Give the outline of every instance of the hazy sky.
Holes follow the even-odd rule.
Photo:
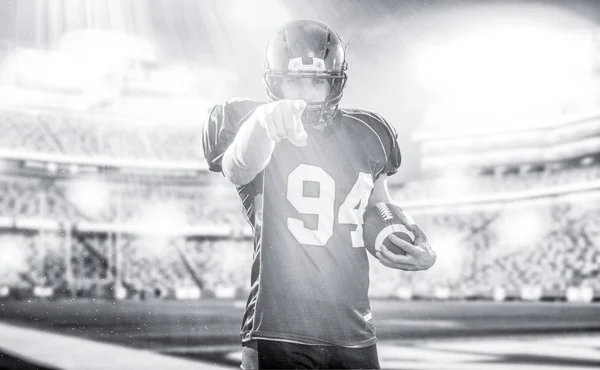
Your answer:
[[[265,96],[261,79],[265,46],[274,29],[288,18],[315,18],[326,22],[337,30],[348,46],[349,79],[342,106],[365,108],[378,111],[397,127],[406,159],[401,175],[406,177],[418,163],[418,151],[408,138],[419,123],[430,99],[414,69],[412,54],[422,46],[468,33],[478,32],[496,21],[526,20],[534,23],[553,19],[555,26],[574,27],[586,23],[597,23],[600,16],[600,1],[589,0],[486,2],[486,7],[481,6],[481,1],[317,0],[204,0],[53,0],[0,0],[0,44],[6,52],[16,46],[52,48],[66,31],[84,28],[111,28],[135,34],[153,43],[164,59],[179,60],[226,69],[238,77],[232,95],[261,99]]]

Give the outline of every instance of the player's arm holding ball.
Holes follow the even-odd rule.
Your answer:
[[[384,265],[388,267],[408,271],[426,270],[434,265],[437,257],[431,246],[427,237],[423,231],[404,210],[395,205],[389,193],[387,182],[387,178],[397,172],[401,164],[402,158],[398,142],[398,135],[394,127],[379,115],[371,112],[366,116],[376,118],[369,121],[377,134],[385,150],[385,156],[378,159],[384,166],[377,175],[365,215],[365,225],[363,225],[363,233],[366,249]],[[399,227],[413,234],[412,238],[407,232],[397,230]],[[374,149],[374,153],[382,153]],[[385,217],[389,220],[381,220]]]
[[[388,267],[408,271],[413,271],[426,270],[433,266],[437,257],[430,244],[427,236],[407,212],[403,210],[400,214],[400,222],[414,235],[414,239],[412,243],[402,239],[392,233],[387,238],[393,245],[407,253],[405,254],[395,253],[391,251],[384,245],[376,252],[376,256],[382,264]],[[394,204],[387,187],[387,176],[383,175],[376,180],[372,194],[369,200],[369,207],[375,207],[379,203]]]
[[[244,185],[249,183],[268,165],[276,143],[284,139],[288,139],[293,144],[297,146],[306,146],[307,135],[300,118],[306,106],[305,102],[301,100],[289,100],[285,99],[258,106],[240,128],[235,138],[223,155],[222,166],[224,175],[233,183],[237,185]]]

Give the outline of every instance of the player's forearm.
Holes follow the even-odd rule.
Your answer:
[[[233,183],[237,185],[244,185],[250,183],[268,164],[275,146],[275,142],[268,136],[265,128],[252,115],[246,123],[242,125],[235,138],[224,154],[222,161],[223,174]]]

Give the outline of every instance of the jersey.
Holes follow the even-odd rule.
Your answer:
[[[337,345],[349,347],[365,347],[376,343],[375,330],[371,321],[371,308],[368,296],[369,282],[368,258],[362,236],[363,215],[376,180],[381,174],[391,175],[398,170],[401,160],[396,131],[381,116],[367,111],[340,109],[329,126],[322,131],[309,125],[305,126],[308,137],[306,147],[296,147],[287,140],[278,141],[268,165],[250,184],[237,187],[246,216],[254,231],[254,258],[251,274],[251,287],[241,330],[242,341],[257,339],[285,341],[304,344]],[[211,171],[221,172],[220,159],[244,121],[260,103],[248,99],[214,107],[203,129],[204,152]]]

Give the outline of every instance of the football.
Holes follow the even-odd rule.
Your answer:
[[[383,244],[390,251],[397,254],[406,255],[406,252],[395,245],[387,238],[391,233],[410,243],[414,242],[414,234],[404,226],[406,218],[410,223],[413,220],[399,207],[392,204],[380,202],[373,207],[368,208],[364,214],[363,236],[365,247],[372,255],[376,257],[376,251],[380,251]]]

